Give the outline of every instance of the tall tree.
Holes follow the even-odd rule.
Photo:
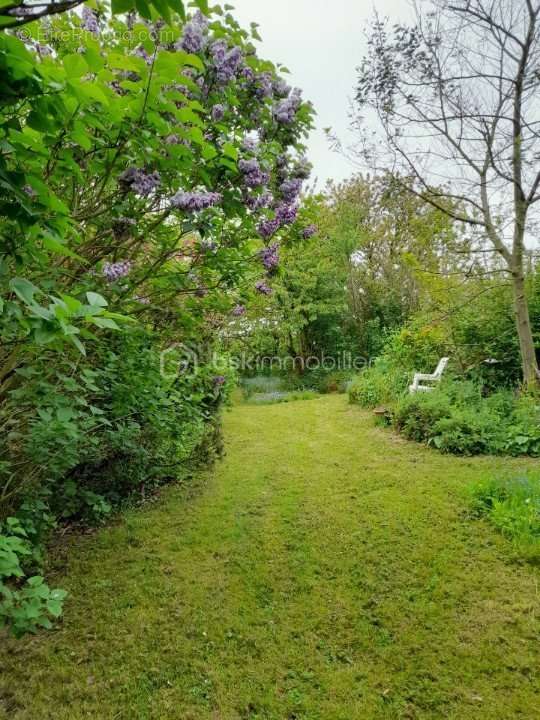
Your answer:
[[[376,18],[371,27],[367,54],[360,68],[356,95],[359,127],[366,127],[363,116],[366,108],[375,109],[385,136],[384,164],[397,175],[413,175],[417,183],[409,189],[457,220],[481,229],[503,261],[512,283],[524,383],[531,385],[540,381],[525,286],[526,238],[532,234],[540,197],[540,172],[537,167],[540,154],[540,2],[536,0],[420,0],[414,3],[415,24],[392,26]],[[363,152],[373,158],[369,145],[363,143]]]

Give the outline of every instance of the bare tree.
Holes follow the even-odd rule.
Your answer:
[[[475,227],[485,234],[503,262],[513,286],[516,324],[519,339],[524,382],[532,385],[540,379],[528,308],[525,277],[526,241],[532,240],[536,214],[540,206],[540,0],[418,0],[414,4],[415,24],[391,26],[375,17],[368,41],[368,51],[359,70],[356,100],[359,126],[366,129],[365,110],[374,108],[384,134],[384,152],[377,157],[399,177],[405,175],[417,178],[413,191],[454,218]]]

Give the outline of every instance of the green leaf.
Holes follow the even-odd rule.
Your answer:
[[[130,11],[134,6],[133,0],[112,0],[111,7],[113,14],[117,14],[126,13]]]
[[[222,150],[224,155],[231,158],[236,161],[238,160],[238,152],[237,148],[233,145],[228,142],[223,145],[223,146]]]
[[[63,64],[65,68],[67,76],[70,78],[78,78],[88,73],[89,69],[87,62],[81,54],[73,53],[75,54],[66,55],[63,59]]]
[[[95,306],[103,307],[107,307],[108,303],[106,299],[101,295],[94,292],[90,291],[86,293],[86,296],[89,304]]]
[[[39,289],[29,281],[23,278],[18,278],[16,277],[11,280],[9,284],[11,290],[24,302],[28,305],[32,305],[34,302],[34,295],[39,292]]]
[[[83,344],[82,343],[76,335],[69,335],[68,337],[69,339],[75,346],[83,356],[86,356],[86,351]]]
[[[98,317],[92,317],[92,322],[97,326],[102,328],[109,329],[120,330],[120,328],[116,322],[112,319],[104,317]]]

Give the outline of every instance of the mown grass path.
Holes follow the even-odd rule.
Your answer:
[[[281,405],[236,407],[226,418],[226,458],[204,477],[198,492],[189,497],[179,488],[170,488],[154,506],[126,514],[115,526],[76,541],[65,556],[68,565],[55,580],[70,591],[63,624],[54,632],[16,642],[3,640],[0,652],[0,717],[12,720],[113,720],[367,720],[385,718],[528,719],[540,717],[539,570],[513,561],[508,544],[484,523],[467,518],[465,487],[496,466],[519,467],[514,461],[446,457],[400,440],[390,432],[374,427],[370,416],[335,396]]]

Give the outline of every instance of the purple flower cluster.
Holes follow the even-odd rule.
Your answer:
[[[85,30],[94,34],[98,34],[100,29],[99,28],[97,17],[93,10],[92,10],[85,5],[84,4],[82,12],[81,27]]]
[[[171,134],[165,137],[165,144],[170,145],[176,145],[181,143],[181,140],[179,136],[175,134]]]
[[[277,206],[276,211],[276,217],[279,221],[281,226],[293,224],[296,219],[298,210],[296,205],[289,205],[284,203]]]
[[[216,72],[216,78],[219,83],[224,85],[231,81],[235,76],[238,71],[241,64],[243,56],[240,47],[236,46],[229,49],[225,40],[220,39],[211,44],[210,51]]]
[[[213,377],[213,382],[215,386],[219,387],[225,384],[226,380],[225,376],[220,375]]]
[[[244,176],[244,182],[247,187],[257,187],[266,184],[269,179],[269,174],[262,170],[257,159],[255,158],[248,159],[241,159],[237,165]]]
[[[273,75],[269,72],[264,72],[258,74],[255,78],[256,83],[255,92],[256,97],[262,100],[266,98],[271,97],[273,93]]]
[[[272,294],[272,288],[268,286],[266,282],[264,280],[260,280],[255,283],[255,289],[260,293],[267,296]]]
[[[316,225],[312,224],[303,229],[302,233],[303,239],[307,239],[315,235],[318,229]]]
[[[291,88],[286,82],[283,78],[276,78],[273,83],[273,89],[275,96],[283,98],[287,97],[291,91]]]
[[[245,199],[245,203],[250,210],[255,211],[269,206],[273,202],[273,197],[270,191],[264,191],[263,193],[256,195],[247,195]]]
[[[300,178],[304,180],[309,178],[311,174],[312,168],[311,164],[306,157],[302,156],[296,162],[292,172],[292,177]]]
[[[278,243],[274,243],[269,246],[264,248],[259,252],[259,256],[263,265],[265,269],[268,273],[272,273],[276,269],[279,264],[279,247]]]
[[[248,82],[253,82],[255,79],[255,75],[254,71],[247,65],[242,68],[240,75],[242,79]]]
[[[299,178],[292,178],[288,180],[285,180],[280,186],[280,190],[284,200],[287,203],[292,203],[296,200],[299,195],[301,191],[302,185],[302,180]]]
[[[259,224],[258,229],[259,234],[265,239],[271,238],[274,234],[280,227],[280,222],[277,218],[269,219],[265,219]]]
[[[191,192],[180,191],[171,198],[171,207],[190,212],[197,212],[216,205],[220,203],[222,199],[222,194],[214,192],[199,192],[195,191]]]
[[[132,55],[142,58],[147,64],[151,64],[152,60],[152,58],[141,44],[134,50],[133,49]]]
[[[122,173],[119,179],[120,184],[126,189],[144,197],[149,195],[159,187],[161,180],[159,172],[155,171],[148,174],[143,170],[132,167]]]
[[[246,313],[246,309],[244,305],[239,304],[234,307],[232,311],[232,315],[236,317],[240,317],[244,315]]]
[[[184,31],[182,36],[175,47],[183,50],[189,53],[198,53],[202,51],[206,44],[206,39],[205,35],[208,25],[208,21],[199,10],[195,15],[184,27]]]
[[[223,119],[225,113],[225,109],[224,105],[220,104],[215,104],[212,108],[211,114],[213,122],[217,122]]]
[[[242,141],[241,146],[243,150],[247,152],[256,153],[258,149],[258,143],[256,139],[247,135]]]
[[[290,94],[289,96],[279,102],[274,109],[274,116],[279,123],[286,124],[290,124],[294,121],[296,113],[301,104],[301,91],[296,87]]]
[[[124,260],[113,263],[105,262],[103,266],[103,274],[108,282],[112,282],[128,275],[131,269],[132,265],[131,261],[127,260]]]

